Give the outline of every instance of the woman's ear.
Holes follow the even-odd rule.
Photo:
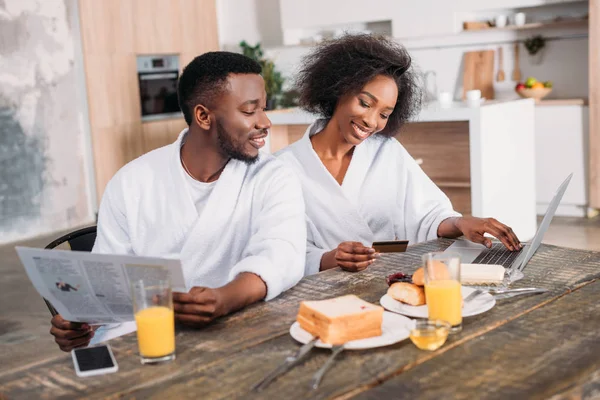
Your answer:
[[[199,127],[206,130],[210,130],[212,119],[211,114],[208,108],[203,105],[199,104],[194,107],[194,118]]]

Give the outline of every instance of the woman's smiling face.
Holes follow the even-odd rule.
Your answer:
[[[384,129],[387,123],[387,120],[394,109],[398,96],[398,88],[395,81],[390,77],[383,75],[378,75],[366,84],[359,93],[344,95],[339,101],[332,117],[337,123],[339,131],[346,142],[353,145],[357,145],[361,143],[370,136]]]

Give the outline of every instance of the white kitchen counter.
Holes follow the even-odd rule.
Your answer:
[[[477,108],[470,108],[460,103],[454,103],[451,108],[442,109],[434,103],[424,108],[413,122],[469,121],[469,145],[471,188],[471,214],[480,217],[493,217],[511,226],[521,240],[530,240],[535,233],[537,225],[536,218],[535,144],[535,104],[533,99],[522,99],[513,101],[490,101]],[[273,125],[303,125],[313,123],[315,116],[297,109],[271,111],[267,113]]]
[[[536,148],[536,180],[538,213],[542,213],[548,206],[559,184],[568,174],[573,173],[573,177],[560,205],[557,210],[556,215],[583,217],[587,216],[588,198],[589,160],[589,107],[583,104],[550,103],[543,107],[536,107],[535,114]]]
[[[452,121],[467,121],[477,117],[483,111],[487,110],[491,107],[497,107],[507,104],[509,105],[514,103],[521,104],[534,104],[533,99],[520,99],[511,101],[488,101],[483,103],[480,107],[470,108],[465,103],[459,102],[453,102],[449,108],[442,108],[435,102],[424,107],[414,121],[421,122]],[[267,114],[273,125],[300,125],[313,123],[316,117],[315,115],[304,111],[298,108],[292,108],[288,109],[269,111]]]

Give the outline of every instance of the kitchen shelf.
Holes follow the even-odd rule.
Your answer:
[[[514,31],[538,29],[555,28],[562,28],[583,27],[588,25],[588,18],[579,18],[577,19],[568,19],[546,22],[540,22],[528,23],[522,26],[510,25],[501,28],[493,27],[478,29],[474,29],[462,30],[461,33],[480,32]]]
[[[584,106],[588,104],[588,99],[581,98],[577,99],[550,99],[540,100],[535,106],[558,106],[573,105]]]
[[[439,181],[435,182],[438,187],[443,188],[471,188],[471,184],[470,182],[450,181]]]

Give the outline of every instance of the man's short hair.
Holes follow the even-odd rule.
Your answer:
[[[261,68],[260,64],[248,57],[237,53],[218,51],[216,52],[209,52],[196,57],[184,69],[179,79],[178,86],[178,100],[185,119],[188,125],[191,125],[193,118],[193,111],[196,105],[201,104],[210,107],[226,88],[227,80],[229,74],[261,74]]]

